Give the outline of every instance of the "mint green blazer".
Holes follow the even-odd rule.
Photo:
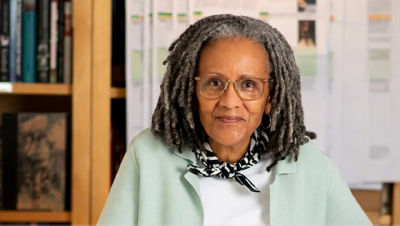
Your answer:
[[[192,151],[186,150],[180,153],[167,147],[165,143],[156,137],[147,129],[133,139],[125,155],[97,224],[162,225],[203,225],[203,208],[199,194],[199,177],[187,171],[187,164],[196,162],[196,158]],[[340,176],[337,170],[328,157],[313,143],[310,142],[300,147],[299,159],[295,163],[290,157],[278,162],[273,171],[275,177],[274,181],[270,186],[270,225],[372,225],[370,221],[356,201],[347,185]]]

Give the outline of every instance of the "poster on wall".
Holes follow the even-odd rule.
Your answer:
[[[248,0],[133,0],[126,3],[126,38],[127,42],[126,59],[128,125],[127,142],[144,129],[150,126],[152,114],[160,92],[159,87],[165,72],[165,67],[162,63],[168,55],[168,47],[189,25],[209,15],[228,13],[258,18],[277,28],[285,37],[293,50],[301,77],[302,101],[307,129],[318,133],[317,142],[338,167],[345,180],[354,188],[379,189],[382,182],[400,181],[400,163],[400,152],[395,150],[400,144],[400,140],[395,136],[400,128],[400,71],[395,62],[400,62],[400,23],[400,0],[356,0],[352,1],[292,0],[255,0],[250,5]]]
[[[367,179],[370,181],[391,181],[400,180],[400,169],[399,165],[400,157],[398,150],[400,143],[398,139],[391,135],[398,133],[400,126],[399,119],[399,111],[400,105],[398,100],[400,96],[400,92],[396,89],[398,81],[398,74],[393,73],[392,68],[393,59],[395,54],[393,51],[394,45],[398,44],[391,37],[396,37],[394,25],[392,11],[393,7],[400,7],[398,3],[393,2],[393,6],[391,0],[368,0],[368,72],[370,97],[370,139],[368,155],[368,162]]]

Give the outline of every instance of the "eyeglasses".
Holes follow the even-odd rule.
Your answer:
[[[216,76],[196,76],[195,80],[199,82],[200,94],[205,97],[211,99],[218,99],[224,94],[228,87],[229,83],[234,83],[234,88],[239,97],[243,100],[253,100],[257,99],[262,96],[264,89],[264,83],[269,83],[269,79],[254,78],[248,77],[243,78],[238,81],[228,80],[228,81],[220,77]]]

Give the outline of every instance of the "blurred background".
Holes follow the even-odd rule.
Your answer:
[[[168,56],[168,47],[189,25],[204,17],[215,14],[228,13],[258,18],[277,28],[285,37],[293,49],[301,75],[302,97],[307,129],[316,132],[318,136],[316,142],[335,163],[363,209],[374,223],[383,225],[400,224],[400,138],[400,100],[400,1],[394,0],[143,0],[0,0],[0,223],[15,224],[83,224],[96,223],[115,175],[131,139],[142,130],[150,126],[152,112],[158,100],[159,88],[165,69],[161,62]]]

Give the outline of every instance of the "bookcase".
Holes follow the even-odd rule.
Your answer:
[[[72,113],[72,133],[71,211],[58,212],[0,211],[0,222],[56,222],[76,224],[95,224],[100,214],[107,197],[111,184],[111,155],[110,151],[111,141],[111,102],[115,99],[124,99],[126,95],[125,89],[111,86],[111,11],[112,4],[111,0],[73,0],[73,85],[47,84],[26,84],[18,83],[12,84],[12,92],[0,93],[0,113],[6,111],[34,111],[59,112],[66,111]],[[392,215],[380,216],[379,211],[379,205],[376,201],[380,196],[380,192],[358,191],[352,191],[374,223],[391,224],[400,224],[400,182],[394,185],[392,197],[393,201]]]
[[[24,111],[43,112],[70,112],[72,116],[71,128],[72,132],[71,186],[71,210],[59,212],[33,211],[0,211],[0,222],[38,222],[82,224],[96,223],[98,217],[91,213],[98,213],[101,209],[111,183],[109,176],[110,156],[110,103],[112,98],[122,98],[126,95],[124,88],[111,88],[110,52],[111,48],[111,1],[95,0],[73,0],[73,85],[67,84],[14,83],[6,84],[8,92],[0,92],[0,112],[20,112]]]

